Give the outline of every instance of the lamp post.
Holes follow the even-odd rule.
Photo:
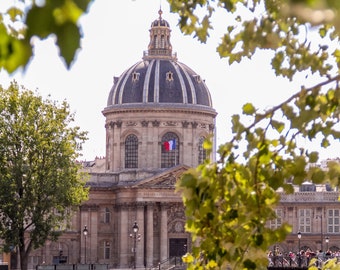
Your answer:
[[[139,228],[137,223],[135,220],[133,227],[132,226],[133,234],[130,234],[130,238],[132,238],[134,242],[133,243],[133,247],[134,263],[134,267],[133,267],[135,270],[136,266],[136,247],[137,241],[140,241],[141,236],[142,235],[138,234]]]
[[[301,259],[300,246],[301,234],[300,230],[297,234],[298,238],[298,264],[300,268],[301,266]]]
[[[329,237],[327,236],[325,237],[326,247],[326,253],[328,250]]]
[[[83,230],[84,240],[85,245],[84,256],[84,260],[85,264],[87,263],[87,259],[86,255],[87,255],[86,239],[88,234],[88,230],[86,225],[85,225]]]

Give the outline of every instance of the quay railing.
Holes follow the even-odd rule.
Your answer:
[[[326,262],[332,259],[336,259],[338,263],[339,261],[340,263],[340,257],[330,256],[326,256],[323,254],[318,254],[320,255],[310,256],[303,255],[299,256],[299,255],[292,256],[286,255],[288,256],[269,256],[268,259],[268,268],[279,268],[283,267],[285,268],[289,267],[296,268],[307,268],[313,264],[317,267],[319,268],[323,266]]]

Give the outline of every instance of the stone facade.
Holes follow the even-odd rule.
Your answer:
[[[322,250],[324,252],[329,248],[332,252],[336,252],[340,250],[340,210],[339,191],[323,185],[316,185],[306,181],[301,187],[295,187],[294,193],[290,194],[286,194],[280,193],[281,198],[280,203],[276,210],[278,217],[268,225],[274,228],[280,225],[284,222],[292,225],[292,232],[283,243],[278,243],[270,249],[274,250],[276,247],[284,254],[291,252],[297,252],[299,248],[305,250],[309,249],[314,252]],[[298,238],[298,231],[301,235],[300,241]]]

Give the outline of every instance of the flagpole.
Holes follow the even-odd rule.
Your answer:
[[[175,157],[174,156],[175,160],[175,167],[177,164],[177,154],[176,156],[177,150],[177,143],[175,145],[175,147],[174,151],[175,149],[174,153]],[[176,142],[176,140],[174,141]]]
[[[174,151],[175,165],[176,167],[177,159],[176,153],[177,149],[176,148],[178,147],[175,147]]]

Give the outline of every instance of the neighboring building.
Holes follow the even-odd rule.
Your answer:
[[[295,186],[293,194],[285,194],[280,192],[281,199],[279,205],[276,210],[277,218],[270,223],[270,228],[275,228],[282,225],[284,221],[292,226],[292,232],[283,243],[278,243],[270,249],[277,249],[284,254],[289,254],[289,252],[298,252],[298,249],[303,250],[310,250],[314,252],[320,251],[324,252],[328,249],[334,253],[340,251],[340,208],[339,193],[338,189],[333,189],[328,185],[317,185],[306,180],[301,186]],[[300,241],[298,238],[298,231],[301,235]],[[324,163],[320,165],[324,168]]]
[[[173,53],[170,41],[170,27],[159,10],[159,17],[151,24],[149,45],[141,60],[123,72],[121,76],[114,79],[113,86],[108,96],[107,106],[103,111],[106,121],[106,158],[99,158],[92,162],[84,162],[84,169],[92,175],[88,183],[90,190],[89,200],[82,205],[79,213],[75,213],[71,226],[56,243],[47,243],[45,247],[34,252],[31,262],[31,269],[37,264],[59,262],[60,257],[65,262],[72,264],[83,263],[95,263],[108,264],[110,268],[132,268],[135,262],[137,268],[149,267],[169,258],[183,255],[191,246],[190,235],[184,230],[185,220],[184,209],[181,196],[175,192],[175,183],[188,168],[195,167],[205,159],[207,154],[203,147],[204,140],[215,133],[215,122],[216,112],[212,106],[211,96],[203,79],[189,67],[177,60],[177,55]],[[136,221],[138,225],[136,249],[134,247],[133,225]],[[86,225],[87,237],[82,234]]]

